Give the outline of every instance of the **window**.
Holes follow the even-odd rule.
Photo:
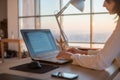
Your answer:
[[[81,12],[71,5],[65,10],[61,16],[62,17],[60,21],[61,21],[61,25],[63,25],[63,27],[62,27],[64,31],[67,36],[70,46],[78,46],[85,47],[100,48],[104,46],[104,44],[111,34],[114,29],[115,24],[114,17],[116,16],[112,15],[109,15],[109,14],[105,8],[104,9],[103,4],[104,0],[86,0],[85,3],[85,8],[84,12]],[[64,7],[69,0],[19,0],[19,29],[32,29],[47,28],[51,29],[53,34],[56,39],[59,39],[60,34],[57,22],[54,15],[62,8]]]

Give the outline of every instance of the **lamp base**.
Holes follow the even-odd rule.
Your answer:
[[[56,40],[58,44],[59,49],[62,51],[64,51],[68,49],[70,47],[68,46],[67,46],[65,42],[64,42],[62,38],[59,39],[61,40]]]

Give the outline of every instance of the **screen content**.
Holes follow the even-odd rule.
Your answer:
[[[47,32],[35,32],[33,33],[28,33],[27,35],[30,41],[30,43],[34,52],[34,53],[38,53],[43,52],[41,53],[46,52],[52,51],[56,49],[56,45],[52,36],[50,32],[45,33]]]

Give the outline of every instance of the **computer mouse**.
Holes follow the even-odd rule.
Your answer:
[[[37,69],[42,67],[39,61],[34,61],[29,63],[28,63],[27,67],[28,65],[28,67],[33,69]]]

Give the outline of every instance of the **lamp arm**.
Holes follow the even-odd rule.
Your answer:
[[[63,30],[62,29],[62,28],[59,22],[58,17],[56,17],[57,22],[60,30],[61,35],[66,46],[68,46],[68,43],[67,38]]]
[[[62,14],[69,5],[71,4],[74,5],[78,9],[81,11],[83,11],[83,8],[84,8],[84,2],[85,0],[71,0],[55,16],[56,17],[57,23],[60,30],[61,36],[62,38],[61,38],[63,40],[64,46],[63,47],[65,46],[70,46],[68,45],[68,40],[67,40],[67,37],[66,35],[62,29],[61,25],[58,19],[59,16],[61,16]],[[62,47],[62,46],[61,46]]]
[[[61,25],[58,19],[58,18],[64,11],[70,4],[71,2],[71,0],[58,12],[55,16],[57,21],[60,31],[62,37],[66,46],[68,46],[68,43],[67,38],[63,30],[62,29]]]
[[[58,18],[62,13],[63,13],[66,8],[70,5],[71,1],[71,0],[58,12],[55,16]]]

